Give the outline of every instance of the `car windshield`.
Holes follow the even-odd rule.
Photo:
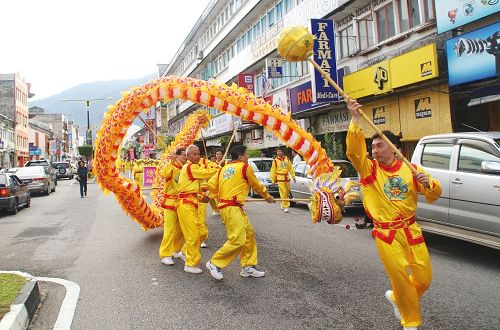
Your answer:
[[[69,164],[67,163],[54,163],[54,166],[59,169],[60,168],[68,168],[69,166]]]
[[[249,163],[252,168],[254,172],[270,172],[272,164],[272,160],[252,160],[254,161],[250,161]]]
[[[49,166],[49,165],[48,161],[32,161],[28,162],[25,166]]]
[[[8,173],[15,173],[20,169],[16,167],[17,168],[10,168],[5,171]]]
[[[44,173],[44,169],[43,168],[38,166],[39,167],[27,167],[19,168],[16,174],[18,177],[21,176],[41,175],[45,174]]]

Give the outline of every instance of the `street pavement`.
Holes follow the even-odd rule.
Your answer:
[[[401,329],[383,293],[391,287],[380,262],[369,230],[355,230],[353,215],[362,218],[361,214],[348,215],[340,225],[312,224],[306,206],[295,207],[285,215],[277,204],[249,203],[245,208],[255,228],[259,250],[259,267],[267,273],[265,278],[240,278],[238,259],[224,271],[224,279],[219,282],[211,277],[203,265],[225,241],[225,229],[220,219],[208,212],[207,221],[210,233],[207,249],[202,249],[202,275],[184,274],[181,260],[171,267],[160,264],[158,249],[162,236],[161,228],[143,232],[139,226],[124,214],[112,194],[105,196],[95,184],[90,184],[87,198],[80,199],[78,185],[71,181],[60,181],[55,194],[33,198],[31,208],[21,210],[16,216],[0,215],[0,270],[19,270],[35,276],[62,278],[80,285],[80,294],[71,329],[224,329],[228,328],[251,329]],[[423,329],[500,329],[500,287],[498,283],[500,273],[499,252],[485,247],[434,235],[425,234],[431,256],[434,275],[432,286],[422,299]],[[57,317],[65,291],[57,284],[42,282],[41,288],[44,301],[30,329],[51,329]]]

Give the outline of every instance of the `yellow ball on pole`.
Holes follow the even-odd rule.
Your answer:
[[[279,37],[278,42],[278,51],[281,56],[285,59],[289,61],[295,62],[304,61],[308,59],[313,53],[314,37],[305,27],[301,26],[292,26],[284,29]]]

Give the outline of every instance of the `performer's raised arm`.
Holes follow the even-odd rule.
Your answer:
[[[346,154],[348,158],[353,164],[355,168],[362,178],[368,177],[372,172],[373,163],[366,157],[367,149],[365,139],[362,131],[358,124],[360,116],[357,110],[361,105],[356,100],[350,99],[348,102],[348,108],[352,117],[347,134],[346,144],[347,146],[347,150]]]

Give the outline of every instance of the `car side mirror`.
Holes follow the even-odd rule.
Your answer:
[[[495,174],[500,175],[500,162],[488,161],[483,161],[481,164],[481,171],[482,173],[491,174]]]

